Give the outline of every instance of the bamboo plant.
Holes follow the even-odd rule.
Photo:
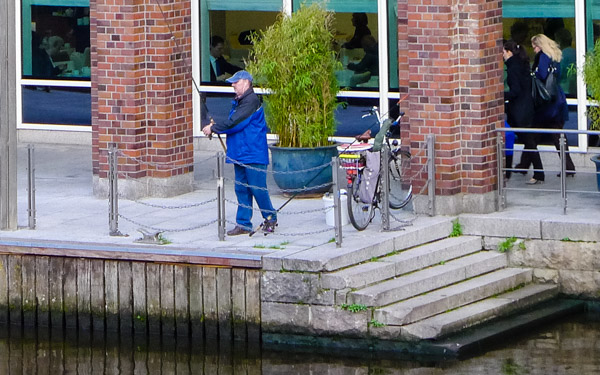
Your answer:
[[[253,48],[247,62],[247,69],[254,75],[256,84],[268,90],[270,94],[265,96],[265,108],[267,123],[272,132],[278,135],[278,147],[317,147],[331,144],[328,138],[334,135],[336,125],[334,115],[338,103],[336,97],[339,87],[335,74],[336,69],[341,69],[333,48],[333,14],[316,2],[309,6],[304,5],[290,16],[282,12],[272,26],[252,36]]]

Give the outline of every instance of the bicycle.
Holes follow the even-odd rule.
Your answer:
[[[411,157],[409,152],[401,150],[397,139],[393,139],[390,145],[391,128],[398,125],[405,113],[401,112],[395,121],[380,117],[377,107],[372,107],[367,114],[361,116],[364,118],[369,116],[376,115],[380,128],[373,145],[367,143],[371,137],[370,130],[359,136],[350,144],[345,144],[338,146],[341,167],[346,170],[347,186],[347,201],[349,218],[354,228],[360,231],[364,230],[375,216],[375,208],[379,208],[382,201],[382,179],[381,172],[385,166],[381,165],[384,160],[381,156],[382,145],[386,143],[389,154],[389,162],[387,167],[389,174],[389,208],[398,209],[405,207],[412,200],[412,184],[403,172],[409,169]]]

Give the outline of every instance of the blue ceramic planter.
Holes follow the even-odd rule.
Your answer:
[[[600,190],[600,155],[596,155],[589,158],[595,163],[596,167],[596,171],[598,174],[596,175],[597,179],[597,185],[599,192]]]
[[[330,163],[332,158],[338,154],[336,145],[313,148],[297,148],[270,146],[272,162],[273,176],[276,183],[280,189],[287,190],[308,188],[299,194],[312,193],[323,193],[330,190],[331,186],[317,187],[332,181],[332,170],[331,165],[311,171],[305,171],[310,169]]]

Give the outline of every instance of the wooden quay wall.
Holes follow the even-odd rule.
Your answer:
[[[164,336],[190,336],[254,341],[260,337],[260,257],[231,254],[198,253],[188,249],[129,248],[105,246],[35,243],[1,240],[0,245],[0,323],[29,326],[49,327],[59,329],[114,332],[124,336],[133,335],[160,334]]]

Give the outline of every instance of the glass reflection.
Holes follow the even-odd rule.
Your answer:
[[[89,88],[57,87],[35,86],[23,86],[22,95],[22,111],[23,123],[48,124],[83,125],[91,125],[91,94]]]

